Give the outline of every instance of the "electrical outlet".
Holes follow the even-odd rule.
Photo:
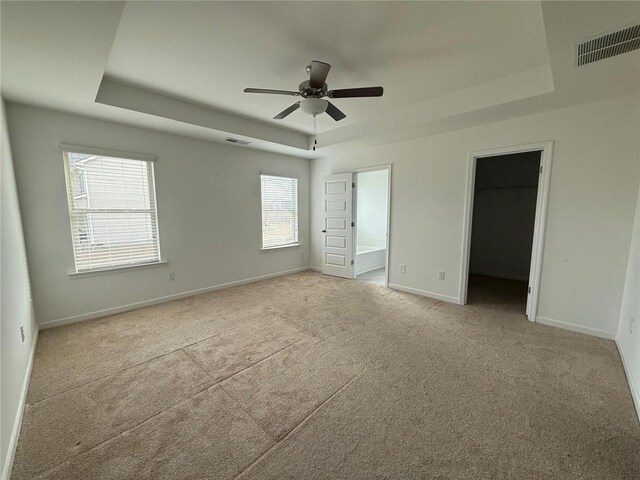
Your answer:
[[[401,264],[400,267],[400,272],[402,273],[406,273],[406,266],[405,264]]]
[[[438,276],[438,280],[445,280],[445,271],[439,271],[437,272]]]
[[[632,333],[633,333],[634,324],[635,320],[634,317],[630,317],[629,328],[629,332]]]
[[[25,340],[25,336],[24,327],[22,324],[20,327],[20,331],[22,342],[26,341]]]
[[[171,271],[173,272],[169,272],[169,281],[174,281],[175,279],[175,272]]]

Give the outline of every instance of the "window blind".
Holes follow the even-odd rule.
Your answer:
[[[160,254],[154,181],[153,162],[80,153],[64,152],[64,158],[69,212],[76,272],[99,270],[160,261]]]
[[[262,228],[262,248],[266,249],[296,244],[298,243],[298,179],[292,178],[268,175],[261,175]]]

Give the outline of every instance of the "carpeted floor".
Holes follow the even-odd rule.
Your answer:
[[[500,297],[496,288],[470,289],[471,304],[463,307],[398,292],[375,285],[304,272],[41,332],[14,469],[13,479],[384,479],[580,479],[640,479],[640,427],[614,342],[527,322],[521,311],[522,299]]]
[[[528,282],[491,277],[480,275],[470,274],[468,284],[468,294],[467,303],[469,305],[507,311],[517,314],[525,315],[526,309]]]

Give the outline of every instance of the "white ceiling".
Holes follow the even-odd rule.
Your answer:
[[[231,136],[252,140],[251,147],[307,157],[317,156],[362,145],[386,143],[639,91],[640,87],[640,51],[633,52],[575,69],[572,50],[577,41],[640,21],[640,2],[145,2],[1,2],[2,95],[5,99],[219,141]],[[327,81],[331,88],[381,85],[386,89],[383,98],[339,99],[332,101],[348,115],[339,123],[323,115],[318,123],[320,150],[315,154],[308,151],[312,119],[299,110],[280,123],[271,117],[295,101],[294,97],[243,94],[243,87],[293,89],[307,77],[304,68],[313,58],[333,65]]]
[[[374,114],[387,113],[408,105],[546,64],[549,60],[540,4],[533,2],[489,3],[391,2],[296,3],[270,2],[130,2],[125,5],[105,70],[109,77],[148,87],[229,111],[309,132],[312,124],[311,118],[300,110],[281,122],[271,118],[297,100],[287,96],[253,95],[243,93],[243,87],[273,88],[297,91],[298,83],[309,78],[304,69],[314,58],[333,65],[327,83],[330,88],[383,85],[386,94],[380,99],[341,99],[332,101],[347,114],[347,118],[337,123],[325,114],[318,119],[318,129],[324,131],[365,119]]]

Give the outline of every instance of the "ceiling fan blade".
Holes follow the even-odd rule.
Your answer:
[[[330,69],[332,66],[326,63],[315,60],[311,62],[309,87],[319,89],[323,88]]]
[[[267,89],[253,88],[245,88],[244,91],[246,93],[256,93],[269,94],[288,95],[295,96],[299,95],[299,92],[282,90]]]
[[[330,102],[327,102],[327,104],[326,113],[332,117],[335,121],[339,121],[345,118],[346,118],[346,114],[345,114],[334,105]]]
[[[341,89],[329,91],[327,95],[331,98],[344,98],[367,97],[379,97],[383,95],[383,87],[380,86],[376,87],[367,87],[357,88]]]
[[[275,116],[273,118],[278,120],[283,119],[293,112],[299,108],[301,102],[297,102],[292,105],[286,109]]]

